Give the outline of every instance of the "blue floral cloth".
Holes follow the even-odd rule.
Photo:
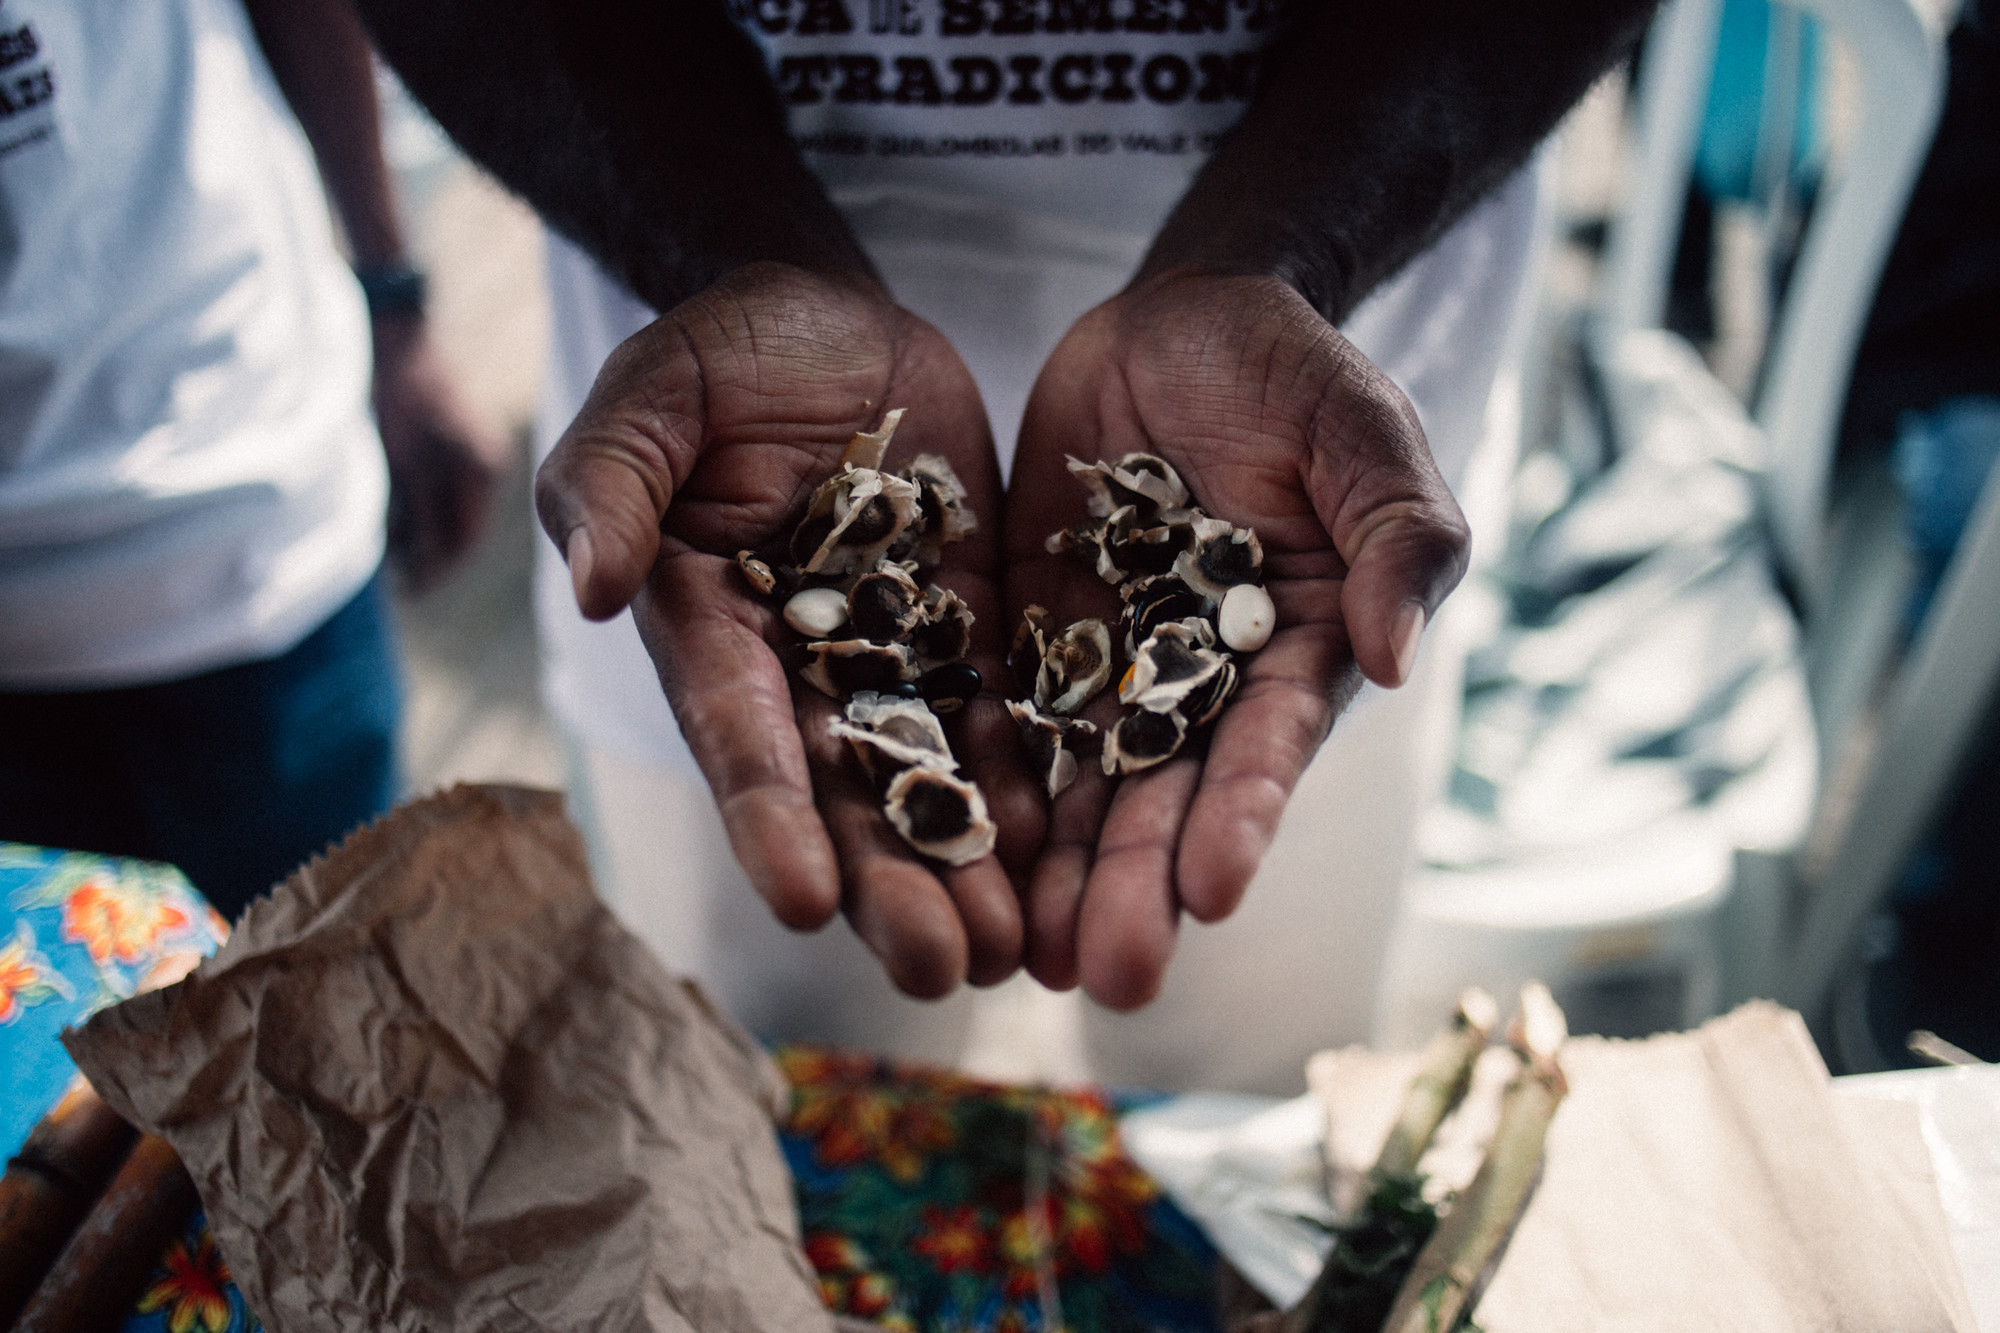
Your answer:
[[[110,1004],[178,978],[218,947],[228,934],[227,925],[176,869],[165,865],[0,842],[0,1065],[8,1074],[0,1084],[0,1160],[17,1152],[35,1123],[54,1105],[76,1072],[57,1034]]]

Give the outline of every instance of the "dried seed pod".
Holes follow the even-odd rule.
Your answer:
[[[878,644],[857,639],[835,642],[815,642],[805,646],[813,658],[799,673],[807,682],[833,698],[844,700],[864,690],[893,695],[905,681],[913,684],[917,673],[910,648],[900,644]]]
[[[1227,663],[1204,684],[1192,689],[1176,710],[1184,717],[1190,730],[1197,729],[1213,721],[1230,699],[1240,679],[1240,674],[1233,660]]]
[[[1034,700],[1037,707],[1053,714],[1074,715],[1110,681],[1113,669],[1111,634],[1104,621],[1093,618],[1075,622],[1046,647],[1036,679]]]
[[[1178,556],[1191,548],[1193,541],[1192,519],[1180,518],[1173,521],[1142,528],[1135,522],[1109,534],[1109,561],[1136,579],[1163,574],[1171,570]]]
[[[845,613],[857,636],[878,643],[902,642],[923,623],[925,616],[924,593],[901,565],[884,559],[874,571],[857,578],[846,599]]]
[[[1183,703],[1212,684],[1214,678],[1230,666],[1227,655],[1200,645],[1199,637],[1180,622],[1160,625],[1140,646],[1119,688],[1119,701],[1155,712],[1184,712]]]
[[[1128,506],[1105,517],[1089,519],[1083,523],[1051,535],[1045,542],[1045,548],[1052,554],[1073,551],[1091,559],[1100,578],[1114,586],[1122,584],[1129,574],[1119,563],[1116,552],[1134,530],[1135,510]]]
[[[827,638],[849,621],[848,600],[836,587],[819,587],[799,590],[785,602],[782,614],[787,624],[797,632],[816,639]]]
[[[1229,588],[1216,615],[1217,634],[1230,649],[1253,653],[1267,643],[1275,627],[1275,606],[1269,594],[1261,585],[1254,583],[1241,583]]]
[[[1029,703],[1009,701],[1007,706],[1020,728],[1024,743],[1035,762],[1051,798],[1057,796],[1073,782],[1078,773],[1078,762],[1070,743],[1071,736],[1082,737],[1096,734],[1098,727],[1086,720],[1042,713]]]
[[[1173,467],[1156,456],[1136,452],[1125,455],[1116,464],[1102,461],[1087,463],[1070,456],[1067,467],[1091,492],[1087,502],[1090,514],[1103,518],[1129,505],[1148,523],[1165,511],[1185,508],[1190,495]]]
[[[1156,712],[1141,710],[1122,717],[1106,735],[1101,763],[1106,775],[1129,774],[1151,767],[1171,757],[1183,743],[1187,728],[1185,721],[1178,712]]]
[[[819,488],[792,539],[791,552],[803,572],[836,578],[872,568],[905,531],[916,515],[917,487],[911,482],[872,469],[844,468]]]
[[[942,546],[962,539],[977,530],[977,516],[966,507],[967,492],[948,460],[936,455],[922,454],[913,459],[899,474],[916,486],[918,493],[917,517],[911,528],[911,552],[922,567],[933,567],[942,559]]]
[[[1203,517],[1193,520],[1194,543],[1191,549],[1177,556],[1172,571],[1193,589],[1219,604],[1233,585],[1257,581],[1263,560],[1261,544],[1253,530],[1234,527],[1225,521]]]
[[[1157,625],[1203,618],[1209,610],[1209,602],[1171,573],[1130,581],[1120,591],[1125,603],[1119,623],[1123,633],[1125,654],[1129,658],[1136,656],[1138,644],[1143,643]]]
[[[778,586],[778,578],[774,570],[765,562],[755,557],[752,551],[745,549],[738,552],[736,558],[738,567],[745,579],[756,592],[767,596],[776,593]]]
[[[829,730],[847,740],[872,778],[882,785],[907,767],[918,766],[950,771],[956,767],[947,739],[934,713],[922,703],[866,691],[857,694],[847,705],[845,718],[830,721]]]
[[[842,466],[858,469],[879,469],[891,439],[907,409],[898,408],[887,412],[875,432],[857,432],[845,447],[840,461]]]
[[[884,811],[894,829],[918,852],[956,866],[967,865],[991,853],[998,830],[989,817],[983,797],[974,783],[948,772],[932,768],[910,767],[898,774],[890,783]]]
[[[975,621],[974,614],[956,592],[931,586],[927,591],[921,620],[910,636],[910,642],[915,649],[920,663],[926,667],[933,667],[962,659],[969,650],[971,629]]]
[[[1047,609],[1039,605],[1030,605],[1024,608],[1022,624],[1018,627],[1007,657],[1007,664],[1021,690],[1027,693],[1033,692],[1053,629],[1053,621]]]

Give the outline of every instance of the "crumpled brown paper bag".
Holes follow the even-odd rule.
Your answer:
[[[225,948],[182,983],[104,1011],[66,1039],[79,1064],[117,1111],[173,1143],[196,1181],[222,1251],[251,1308],[277,1333],[332,1329],[831,1330],[800,1244],[790,1181],[773,1133],[784,1085],[765,1055],[690,983],[674,981],[592,894],[582,845],[554,793],[464,786],[406,807],[304,868],[248,913]]]

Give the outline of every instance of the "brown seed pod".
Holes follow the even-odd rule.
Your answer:
[[[1104,517],[1088,519],[1083,523],[1051,535],[1045,542],[1045,548],[1052,554],[1073,551],[1092,561],[1100,578],[1116,587],[1128,578],[1128,571],[1120,565],[1116,553],[1132,532],[1136,511],[1129,506]]]
[[[1178,751],[1185,738],[1187,726],[1179,712],[1156,712],[1141,710],[1121,717],[1106,736],[1101,762],[1106,775],[1129,774],[1151,767],[1166,760]]]
[[[1035,682],[1034,703],[1042,711],[1067,716],[1077,713],[1110,681],[1113,670],[1111,634],[1104,621],[1093,618],[1075,622],[1046,647]]]
[[[983,797],[972,782],[943,770],[913,766],[900,772],[889,784],[884,812],[900,836],[917,852],[956,866],[967,865],[991,853],[998,831],[989,817]]]
[[[874,432],[857,432],[845,446],[840,462],[842,466],[858,469],[879,469],[891,440],[907,410],[899,408],[888,411]]]
[[[819,488],[792,539],[791,553],[802,572],[836,578],[873,568],[901,536],[916,515],[917,488],[908,481],[871,469],[844,468]]]
[[[918,489],[918,505],[916,519],[904,537],[910,553],[922,568],[932,568],[942,560],[942,546],[964,538],[977,530],[977,516],[966,506],[967,492],[948,460],[936,455],[922,454],[913,459],[899,474]]]
[[[1119,688],[1120,702],[1154,712],[1183,712],[1183,703],[1212,684],[1214,678],[1230,667],[1227,655],[1202,645],[1199,636],[1182,623],[1159,625],[1140,647]]]
[[[1253,530],[1234,527],[1225,521],[1203,517],[1193,521],[1194,545],[1175,558],[1173,572],[1196,591],[1219,605],[1232,585],[1258,581],[1263,559],[1261,544]]]
[[[1072,783],[1077,775],[1078,762],[1070,739],[1096,735],[1098,727],[1085,720],[1042,713],[1029,703],[1009,700],[1007,706],[1019,726],[1025,746],[1036,764],[1051,798],[1057,796]]]
[[[1189,492],[1172,466],[1156,456],[1136,452],[1127,454],[1114,463],[1100,461],[1087,463],[1070,456],[1067,467],[1090,491],[1087,502],[1090,514],[1103,518],[1126,506],[1134,507],[1140,519],[1149,525],[1161,514],[1188,506]]]
[[[844,718],[830,721],[829,730],[847,740],[876,783],[885,784],[904,768],[919,766],[950,771],[956,767],[947,739],[935,715],[924,703],[863,691],[848,702]]]
[[[822,641],[805,645],[813,659],[799,672],[803,679],[831,697],[843,701],[864,690],[891,694],[903,681],[913,681],[918,674],[910,648],[900,644],[877,644],[858,639],[834,642]]]
[[[1032,695],[1047,649],[1048,639],[1053,633],[1053,620],[1047,609],[1039,605],[1030,605],[1024,608],[1022,624],[1018,627],[1007,656],[1007,664],[1021,690]]]
[[[856,580],[847,597],[847,618],[857,636],[878,643],[902,642],[923,623],[925,616],[924,593],[901,565],[884,559],[875,569]]]
[[[1203,619],[1211,608],[1205,599],[1172,574],[1164,574],[1130,581],[1120,591],[1125,603],[1120,620],[1127,659],[1136,656],[1138,644],[1143,643],[1157,625]]]
[[[921,619],[909,637],[921,665],[929,668],[961,660],[969,650],[971,629],[976,620],[974,614],[956,592],[938,588],[934,585],[926,590]]]

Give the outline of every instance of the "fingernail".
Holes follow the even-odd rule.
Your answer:
[[[567,541],[565,557],[571,576],[575,598],[580,608],[585,606],[585,594],[592,572],[594,561],[593,547],[586,527],[580,525],[573,529]]]
[[[1404,605],[1398,612],[1391,634],[1391,644],[1395,660],[1398,685],[1407,682],[1410,677],[1420,638],[1426,622],[1426,610],[1421,604],[1412,602]]]

